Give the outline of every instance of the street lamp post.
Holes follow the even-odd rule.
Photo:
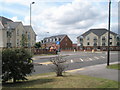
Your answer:
[[[110,15],[111,7],[111,0],[109,0],[109,11],[108,24],[108,42],[107,55],[107,66],[109,66],[110,58],[110,17],[111,13]]]
[[[31,2],[33,3],[30,3],[30,27],[31,25],[31,10],[32,6],[31,8],[32,4],[36,3],[35,2]]]

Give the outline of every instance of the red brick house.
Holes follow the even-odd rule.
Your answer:
[[[72,42],[69,37],[65,34],[61,35],[58,35],[44,38],[41,42],[42,42],[42,47],[45,48],[50,49],[50,47],[54,47],[54,49],[56,49],[60,48],[62,50],[71,50],[72,48]]]

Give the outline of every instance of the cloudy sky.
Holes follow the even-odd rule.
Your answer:
[[[110,0],[0,0],[0,16],[3,16],[11,19],[14,21],[22,21],[24,25],[29,25],[30,23],[30,3],[34,1],[35,3],[36,4],[32,4],[32,24],[33,28],[37,35],[37,41],[39,41],[46,37],[54,35],[63,34],[67,34],[74,43],[76,43],[76,37],[87,31],[92,28],[108,28],[108,1]],[[112,0],[112,4],[111,11],[112,15],[111,16],[111,31],[116,32],[117,34],[118,30],[118,1],[120,0]]]

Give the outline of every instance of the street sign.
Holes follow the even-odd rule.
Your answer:
[[[59,45],[60,45],[60,41],[57,41],[56,44]]]

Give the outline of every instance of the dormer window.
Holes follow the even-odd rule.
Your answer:
[[[57,41],[57,38],[55,38],[55,41]]]
[[[59,37],[59,42],[61,40]]]

